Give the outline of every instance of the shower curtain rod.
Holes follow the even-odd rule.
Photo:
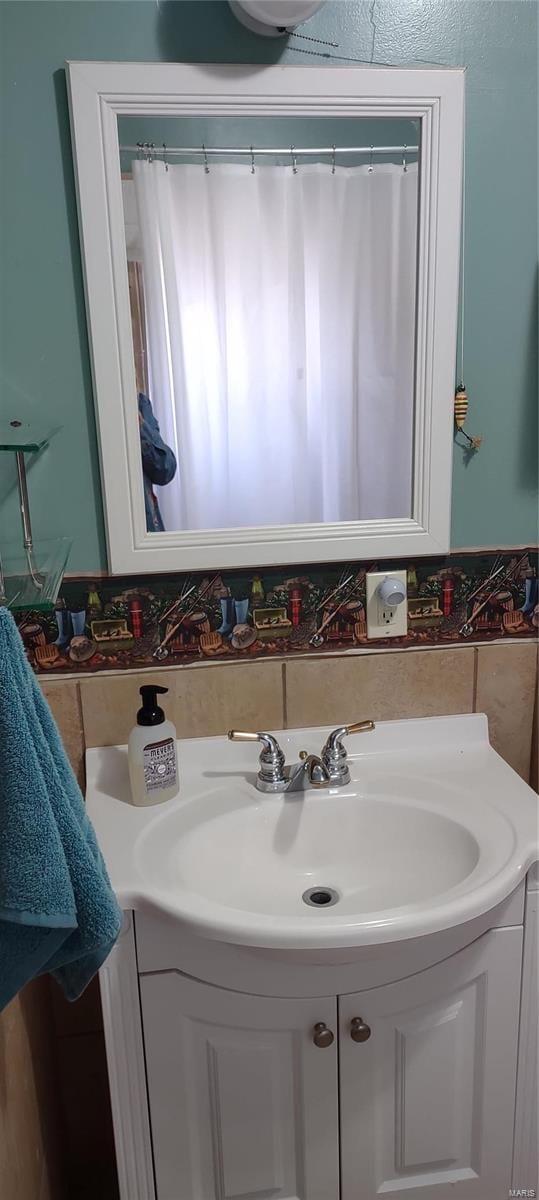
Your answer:
[[[418,153],[419,145],[379,146],[340,147],[303,148],[295,146],[277,148],[235,147],[172,147],[162,143],[160,146],[153,143],[141,143],[136,145],[120,145],[120,152],[146,153],[153,156],[188,155],[210,156],[217,155],[242,155],[250,157],[289,155],[300,156],[326,155],[330,157],[341,155],[377,155],[394,154],[413,155]]]

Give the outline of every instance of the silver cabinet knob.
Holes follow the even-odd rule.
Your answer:
[[[350,1037],[356,1042],[361,1043],[367,1041],[371,1035],[371,1030],[368,1024],[365,1023],[361,1017],[356,1017],[351,1020],[350,1025]]]
[[[334,1041],[334,1035],[324,1022],[320,1022],[315,1025],[313,1031],[313,1044],[319,1048],[328,1048]]]

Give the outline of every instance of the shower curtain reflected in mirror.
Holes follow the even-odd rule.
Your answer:
[[[135,160],[133,169],[143,274],[149,394],[164,439],[179,463],[175,478],[157,493],[166,530],[410,517],[411,513],[418,173],[416,164],[346,167],[312,163],[292,167],[244,164],[176,165]]]

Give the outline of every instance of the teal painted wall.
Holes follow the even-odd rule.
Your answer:
[[[76,539],[69,569],[89,572],[106,564],[63,62],[67,59],[156,60],[319,63],[281,43],[258,38],[236,24],[224,0],[162,1],[128,0],[6,1],[0,4],[1,140],[2,167],[0,227],[2,273],[1,418],[20,416],[62,425],[64,430],[32,466],[30,481],[37,535],[70,534]],[[484,435],[483,449],[468,466],[455,451],[452,534],[453,547],[528,543],[537,539],[537,317],[535,296],[537,229],[537,6],[527,0],[456,0],[379,0],[373,4],[340,1],[327,4],[310,22],[309,33],[337,41],[342,55],[397,64],[424,61],[467,66],[467,167],[466,380],[471,399],[470,430]],[[13,474],[2,459],[0,474],[0,537],[18,533]]]

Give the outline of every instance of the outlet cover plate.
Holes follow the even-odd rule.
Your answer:
[[[379,597],[378,590],[379,586],[384,579],[392,578],[397,579],[403,583],[406,591],[407,585],[407,570],[393,570],[389,571],[366,573],[366,598],[367,638],[374,639],[401,637],[406,636],[408,627],[407,608],[407,598],[401,604],[392,607],[385,605]]]

